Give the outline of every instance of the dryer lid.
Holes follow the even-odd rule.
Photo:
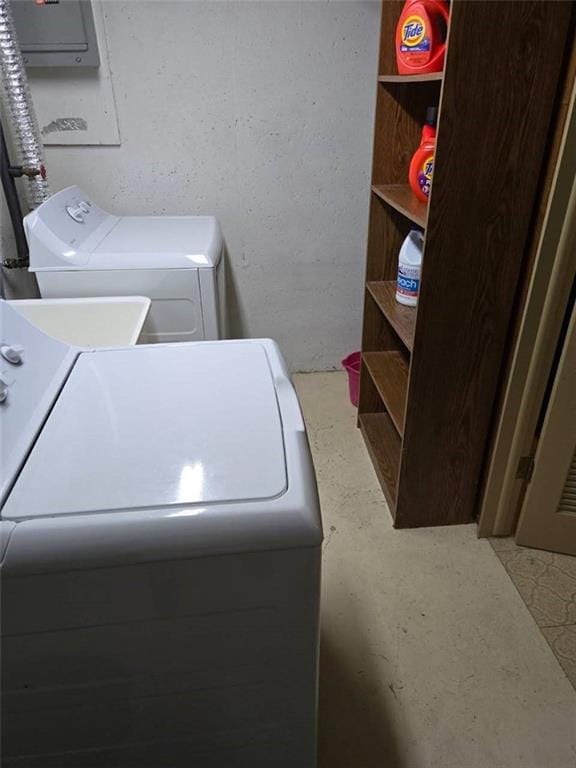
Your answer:
[[[77,186],[71,186],[53,195],[24,218],[24,225],[30,250],[30,271],[68,271],[114,269],[151,269],[214,268],[218,264],[223,248],[223,240],[218,220],[212,216],[116,216],[102,209],[84,192]]]
[[[127,216],[119,218],[114,226],[93,250],[85,267],[87,269],[127,269],[134,268],[145,269],[212,268],[217,265],[221,255],[223,243],[218,221],[212,216]]]
[[[246,341],[139,347],[128,350],[82,352],[5,504],[3,518],[15,519],[203,505],[262,500],[282,495],[288,486],[282,427],[273,379],[265,350],[260,343]]]

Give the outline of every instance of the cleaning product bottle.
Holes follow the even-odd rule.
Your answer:
[[[396,55],[399,74],[407,75],[442,72],[444,64],[449,9],[447,0],[406,0],[396,30]]]
[[[420,278],[424,237],[422,232],[418,230],[411,230],[402,245],[399,254],[399,261],[396,296],[396,300],[401,304],[409,306],[417,306],[420,283]]]
[[[428,107],[426,114],[426,121],[422,131],[421,143],[412,158],[409,169],[409,183],[416,196],[423,202],[427,202],[429,197],[433,173],[436,139],[437,107]]]

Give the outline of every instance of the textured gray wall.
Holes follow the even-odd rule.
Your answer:
[[[369,182],[380,10],[378,2],[144,2],[105,0],[103,8],[121,139],[121,147],[46,147],[47,163],[53,190],[78,182],[101,204],[116,213],[214,213],[222,221],[236,291],[235,312],[237,325],[245,335],[272,337],[279,342],[292,370],[321,370],[338,366],[341,357],[359,345],[369,194]]]

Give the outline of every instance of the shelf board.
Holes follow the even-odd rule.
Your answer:
[[[363,359],[378,392],[399,435],[403,434],[403,428],[408,382],[408,366],[402,354],[395,351],[388,351],[384,352],[367,352],[363,353]]]
[[[435,73],[416,75],[382,75],[378,77],[378,82],[385,84],[408,83],[417,83],[438,81],[442,81],[443,77],[443,72]]]
[[[397,302],[395,297],[396,293],[396,281],[380,281],[378,282],[368,282],[367,287],[374,300],[402,342],[411,353],[412,351],[414,338],[416,318],[416,307],[411,307],[403,305]]]
[[[390,509],[392,516],[394,515],[396,500],[401,446],[400,439],[387,412],[359,414],[359,420],[360,428]]]
[[[372,185],[372,191],[386,203],[399,212],[411,221],[421,227],[425,229],[427,214],[427,204],[419,201],[413,193],[409,185]]]

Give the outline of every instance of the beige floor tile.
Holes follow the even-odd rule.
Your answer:
[[[549,627],[541,629],[544,635],[550,644],[554,652],[566,674],[576,688],[576,625],[570,625],[561,627]]]
[[[345,375],[334,373],[301,375],[294,377],[305,415],[316,466],[325,528],[323,583],[320,707],[320,768],[545,768],[574,768],[576,752],[576,695],[490,545],[477,537],[475,526],[395,531],[355,422],[355,410],[348,404]]]
[[[550,627],[576,623],[576,559],[565,555],[513,546],[513,549],[499,550],[498,555],[539,626]]]
[[[513,550],[516,548],[516,545],[513,537],[495,537],[489,539],[490,542],[494,550],[498,552],[500,551]]]

